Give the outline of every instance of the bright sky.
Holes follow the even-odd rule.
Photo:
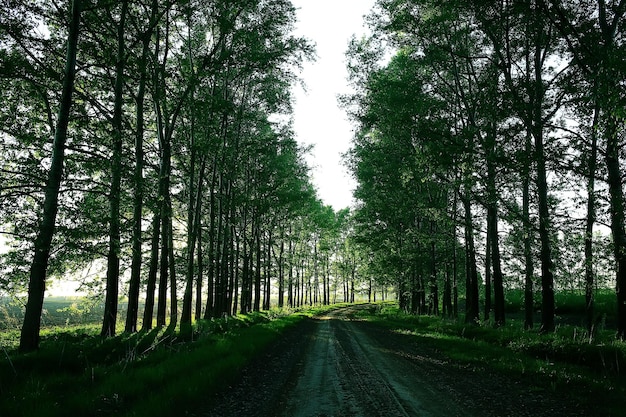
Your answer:
[[[316,44],[317,61],[305,64],[301,77],[306,84],[307,92],[299,87],[295,89],[294,128],[298,141],[306,145],[313,144],[314,148],[308,162],[313,168],[313,181],[322,200],[337,210],[351,206],[352,202],[352,191],[355,185],[341,160],[341,155],[348,150],[353,134],[353,130],[344,111],[338,107],[337,95],[349,92],[345,62],[345,53],[352,35],[360,36],[366,32],[363,18],[373,7],[375,0],[293,0],[293,4],[298,10],[298,23],[295,34],[305,37]]]

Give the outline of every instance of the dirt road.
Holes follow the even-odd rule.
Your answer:
[[[437,352],[419,345],[414,338],[386,330],[366,322],[353,320],[356,310],[369,306],[356,306],[336,311],[324,317],[309,321],[288,334],[264,356],[246,368],[238,382],[214,399],[214,407],[204,416],[282,416],[286,417],[353,416],[573,416],[594,415],[590,410],[544,392],[529,392],[523,382],[451,362]]]
[[[287,402],[283,416],[288,417],[333,416],[367,416],[374,415],[397,416],[439,416],[468,415],[453,402],[443,401],[427,382],[422,380],[423,375],[414,371],[407,360],[393,351],[381,345],[365,333],[365,329],[348,319],[354,309],[348,309],[336,312],[320,319],[301,373],[294,387],[287,395]]]

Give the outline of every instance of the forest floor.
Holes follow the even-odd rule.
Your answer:
[[[247,366],[233,385],[212,397],[208,409],[189,415],[204,416],[283,416],[287,417],[340,416],[586,416],[599,415],[587,393],[570,391],[566,393],[551,389],[542,382],[504,374],[490,368],[456,362],[432,347],[418,343],[418,339],[359,319],[359,310],[372,308],[366,304],[336,310],[323,316],[307,320],[289,331],[260,357]]]

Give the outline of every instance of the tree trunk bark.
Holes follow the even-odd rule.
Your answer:
[[[204,271],[203,244],[202,236],[201,211],[200,206],[198,209],[198,215],[199,223],[197,227],[197,270],[196,289],[196,293],[195,310],[194,315],[196,322],[202,318],[202,294]]]
[[[605,138],[607,145],[605,160],[607,166],[610,203],[611,226],[614,248],[614,255],[616,262],[616,284],[617,306],[617,337],[621,340],[626,339],[626,235],[624,227],[624,201],[621,177],[621,173],[619,165],[619,136],[617,133],[617,122],[613,115],[606,115]]]
[[[487,227],[485,251],[485,285],[484,292],[485,296],[484,305],[485,310],[483,314],[484,319],[487,323],[489,321],[492,308],[492,272],[491,241],[491,229],[493,220],[489,208],[487,211]]]
[[[215,198],[217,182],[217,157],[214,161],[212,169],[213,170],[211,183],[209,205],[210,214],[209,227],[208,267],[207,286],[207,299],[204,316],[205,320],[214,317],[214,304],[215,298],[214,291],[216,255],[215,250],[216,246],[215,242],[216,214],[217,211]]]
[[[437,272],[436,251],[436,247],[434,235],[435,231],[435,222],[431,220],[430,225],[431,233],[430,252],[431,260],[430,283],[430,292],[432,311],[432,315],[439,316],[439,288],[437,280]]]
[[[233,234],[235,241],[235,249],[233,255],[234,260],[232,264],[234,280],[233,285],[231,285],[231,291],[233,292],[232,301],[233,299],[232,315],[236,315],[238,307],[239,294],[240,272],[239,266],[240,256],[240,235],[236,233],[234,224],[232,234]]]
[[[178,303],[177,290],[176,267],[174,252],[173,235],[173,220],[171,212],[172,202],[168,192],[168,199],[169,197],[168,205],[170,208],[170,213],[168,227],[168,236],[169,240],[168,249],[169,266],[170,286],[170,320],[169,327],[172,328],[176,327],[178,319]]]
[[[155,298],[156,287],[158,268],[159,246],[160,234],[160,225],[161,221],[160,216],[160,209],[156,209],[153,215],[152,226],[153,234],[151,244],[151,252],[148,276],[143,319],[142,330],[148,330],[152,329]]]
[[[136,101],[136,116],[135,153],[134,187],[133,206],[132,251],[131,271],[125,332],[130,333],[136,332],[139,306],[139,298],[141,279],[142,253],[142,218],[144,191],[144,180],[143,176],[144,156],[143,144],[144,128],[144,109],[147,72],[147,64],[151,29],[143,34],[142,53],[138,63],[139,69],[139,83]],[[153,8],[150,24],[152,24],[156,10]]]
[[[82,0],[73,0],[71,10],[71,16],[68,35],[64,76],[61,99],[54,135],[51,163],[46,184],[43,208],[43,214],[34,244],[34,255],[30,270],[28,296],[20,339],[19,352],[28,352],[38,349],[41,316],[45,291],[45,282],[51,247],[52,239],[54,235],[60,186],[63,176],[65,150],[75,76],[76,60]]]
[[[462,198],[465,210],[465,232],[466,254],[466,312],[465,323],[476,323],[479,319],[479,304],[478,275],[476,261],[476,257],[473,233],[474,234],[470,200],[468,196]]]
[[[487,209],[488,215],[488,223],[489,247],[488,254],[491,259],[491,266],[493,270],[494,312],[494,321],[496,326],[501,326],[505,324],[505,303],[504,296],[503,275],[501,267],[501,262],[498,227],[499,218],[498,211],[498,195],[496,185],[495,146],[495,127],[488,139],[488,153],[487,157],[488,173],[487,183],[488,195],[488,205]]]
[[[169,233],[169,222],[168,205],[166,200],[161,200],[161,240],[160,257],[159,280],[159,284],[157,306],[157,327],[163,327],[166,323],[167,297],[167,289],[169,269],[169,244],[170,240]]]
[[[284,276],[284,254],[285,248],[284,237],[285,239],[284,232],[284,228],[281,234],[281,240],[278,261],[278,308],[284,308],[284,293],[285,289]]]
[[[113,149],[111,161],[111,187],[109,197],[110,206],[109,221],[109,249],[107,257],[106,291],[103,322],[101,332],[101,337],[111,337],[115,335],[118,309],[120,265],[121,242],[120,229],[120,209],[123,143],[122,118],[123,91],[125,63],[125,52],[124,31],[128,5],[128,1],[122,1],[120,20],[117,27],[117,44],[116,68],[114,92],[114,107],[112,123],[113,133]]]
[[[533,286],[534,270],[532,250],[533,230],[530,215],[530,180],[532,145],[532,138],[530,132],[527,132],[526,139],[526,160],[524,163],[524,168],[522,190],[522,211],[524,235],[524,260],[525,264],[524,297],[525,315],[524,328],[527,330],[532,329],[534,324],[534,291]]]
[[[548,191],[545,154],[544,149],[544,133],[542,115],[543,87],[541,77],[540,50],[535,50],[535,100],[533,108],[533,134],[535,146],[535,152],[537,167],[537,187],[539,211],[539,231],[541,246],[540,250],[541,268],[542,273],[541,277],[542,297],[541,332],[548,332],[554,330],[554,318],[555,312],[554,289],[553,267],[550,236],[550,219],[548,201]]]
[[[261,279],[262,271],[261,273],[262,264],[261,262],[262,258],[261,235],[259,221],[256,217],[254,229],[255,227],[256,253],[256,268],[255,272],[254,293],[255,298],[253,310],[256,312],[260,311],[261,303]]]
[[[624,10],[623,4],[613,9],[615,14],[611,23],[609,19],[605,1],[598,0],[599,13],[598,17],[603,39],[602,52],[602,58],[599,77],[602,82],[600,92],[604,101],[604,133],[606,145],[605,161],[607,166],[610,203],[611,226],[616,267],[617,324],[617,337],[621,340],[626,340],[626,241],[624,201],[620,163],[620,138],[618,126],[623,125],[624,120],[623,115],[618,116],[616,112],[617,102],[614,91],[620,91],[617,83],[618,77],[614,69],[615,63],[620,53],[615,46],[615,41],[617,22],[623,18]]]
[[[587,321],[587,328],[590,335],[593,336],[595,330],[594,325],[594,286],[595,280],[593,268],[593,229],[596,219],[596,204],[595,181],[598,149],[597,151],[597,134],[600,109],[596,104],[594,111],[594,116],[592,125],[590,150],[588,160],[588,176],[587,189],[588,193],[587,206],[587,214],[585,232],[584,255],[585,253],[585,295],[586,301],[585,305]]]
[[[243,236],[243,262],[241,290],[241,299],[240,310],[241,314],[247,314],[250,310],[250,304],[248,303],[249,293],[249,281],[251,280],[250,271],[251,255],[249,250],[248,239],[245,233],[245,229],[244,227]]]
[[[195,180],[195,169],[197,154],[195,142],[192,140],[191,166],[190,170],[188,211],[187,226],[188,233],[187,238],[187,264],[186,283],[183,301],[183,307],[181,317],[181,326],[191,326],[193,298],[194,276],[196,239],[200,231],[200,219],[201,203],[203,191],[204,172],[206,168],[206,157],[203,156],[198,176],[198,186],[194,188]],[[201,275],[195,282],[201,281]],[[200,295],[198,290],[196,294]]]

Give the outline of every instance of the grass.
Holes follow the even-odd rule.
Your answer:
[[[276,310],[194,323],[192,342],[181,338],[179,333],[166,329],[160,329],[106,339],[99,338],[99,326],[69,326],[43,330],[40,351],[20,355],[16,351],[18,335],[14,330],[0,333],[4,356],[0,362],[0,413],[3,417],[34,416],[50,417],[63,415],[98,416],[159,416],[180,415],[181,411],[200,408],[207,395],[227,385],[241,368],[287,330],[307,317],[323,313],[332,306],[299,310]]]
[[[522,379],[528,384],[530,390],[550,391],[573,398],[585,398],[602,408],[602,415],[623,415],[622,399],[626,393],[626,343],[615,340],[615,331],[608,330],[600,331],[593,340],[581,327],[560,324],[554,332],[540,335],[537,330],[523,331],[523,321],[508,320],[506,326],[495,328],[488,323],[473,325],[437,317],[417,316],[405,314],[394,304],[387,303],[361,313],[359,317],[400,333],[411,335],[421,344],[439,352],[456,362],[480,369],[488,369]]]
[[[584,290],[562,290],[555,293],[555,311],[557,318],[567,318],[570,323],[584,327],[586,318],[585,311],[586,303]],[[614,290],[604,289],[597,289],[594,294],[594,315],[599,324],[606,326],[606,321],[614,322],[617,309],[617,298]],[[524,310],[524,291],[519,289],[508,289],[505,294],[506,301],[505,308],[507,315],[514,317],[522,317]],[[541,308],[541,298],[540,294],[535,294],[534,298],[535,304],[535,311],[539,312]]]
[[[62,325],[42,329],[40,351],[28,354],[17,354],[19,331],[11,330],[0,331],[0,417],[81,415],[86,416],[157,416],[181,415],[182,410],[200,410],[207,396],[231,383],[240,369],[284,332],[304,319],[344,305],[339,304],[298,310],[275,310],[195,323],[190,336],[165,328],[107,339],[99,338],[100,325]],[[393,303],[382,303],[371,309],[358,313],[359,317],[415,338],[421,343],[459,363],[478,369],[487,368],[525,380],[530,392],[550,390],[561,395],[595,398],[605,415],[621,415],[620,401],[626,393],[626,344],[615,340],[613,329],[600,327],[593,339],[581,327],[570,325],[583,315],[580,302],[581,294],[560,294],[557,299],[558,327],[554,332],[540,335],[537,330],[524,332],[521,319],[513,312],[507,314],[507,325],[496,329],[488,323],[469,325],[437,317],[406,315]],[[597,297],[599,314],[605,314],[602,306],[611,305],[614,293]],[[515,311],[516,294],[510,291],[506,297],[513,305],[509,311]]]
[[[46,328],[71,326],[78,325],[85,325],[98,322],[102,319],[104,309],[103,302],[85,297],[46,297],[44,301],[42,315],[42,323]],[[13,330],[21,328],[24,306],[14,299],[4,297],[0,297],[0,331],[9,330]],[[120,308],[125,307],[125,303],[121,303]]]

